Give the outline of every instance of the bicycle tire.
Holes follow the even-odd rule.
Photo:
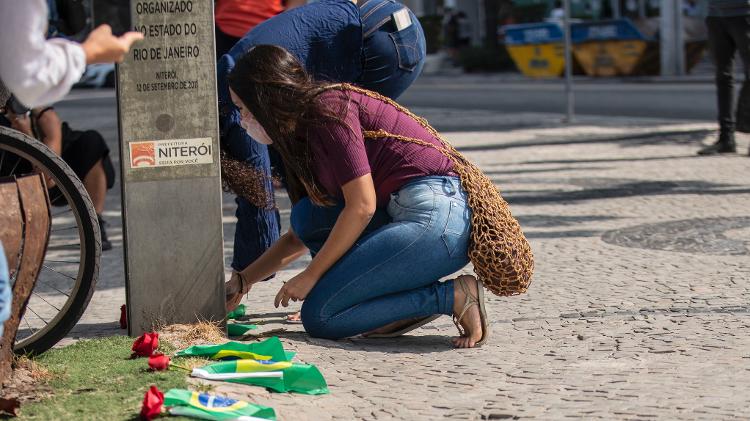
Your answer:
[[[49,349],[62,339],[72,329],[82,316],[93,294],[98,277],[101,252],[101,240],[97,215],[93,205],[82,183],[70,167],[57,155],[42,143],[19,132],[0,126],[0,150],[9,151],[35,164],[50,176],[68,200],[78,224],[83,230],[81,238],[81,257],[79,275],[68,299],[58,315],[37,333],[13,345],[16,354],[39,354]]]

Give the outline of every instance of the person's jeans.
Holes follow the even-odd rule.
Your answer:
[[[360,0],[359,4],[363,35],[362,66],[362,73],[355,83],[367,89],[375,91],[393,99],[401,95],[414,81],[422,71],[426,54],[426,43],[423,29],[418,19],[411,11],[407,9],[411,20],[411,25],[399,31],[394,23],[392,15],[406,6],[394,0]]]
[[[393,0],[368,0],[360,5],[360,14],[363,24],[362,72],[357,80],[341,80],[336,82],[350,82],[395,99],[410,86],[422,70],[426,53],[426,44],[423,30],[415,14],[408,12],[413,24],[398,32],[390,16],[406,6]],[[280,224],[278,212],[258,208],[243,198],[237,197],[238,208],[236,214],[238,220],[235,232],[232,267],[236,270],[241,270],[258,258],[279,238]],[[239,112],[233,109],[230,113],[223,109],[229,105],[228,91],[226,77],[234,66],[234,59],[226,55],[218,61],[218,91],[223,93],[224,101],[219,100],[222,135],[232,156],[245,161],[270,178],[272,165],[281,177],[284,173],[282,162],[272,154],[269,158],[267,146],[258,144],[248,136],[237,132],[242,129],[239,124]],[[272,192],[274,188],[268,183],[267,189]],[[279,45],[285,45],[284,40],[277,40]],[[316,78],[321,75],[313,74]]]
[[[10,312],[12,304],[12,293],[9,281],[9,275],[7,263],[2,243],[0,243],[0,337],[1,339],[4,331],[4,323],[10,316]]]
[[[740,95],[740,101],[750,102],[750,16],[720,17],[709,16],[705,19],[708,32],[709,45],[715,65],[715,81],[717,89],[718,119],[721,131],[731,133],[735,128],[735,119],[733,110],[734,94],[734,85],[733,74],[735,53],[738,52],[744,65],[744,80]]]
[[[437,314],[453,314],[453,281],[439,282],[440,278],[458,271],[469,262],[468,255],[471,213],[458,178],[449,176],[432,176],[414,179],[392,195],[387,210],[388,218],[381,216],[370,225],[381,225],[360,237],[355,244],[318,282],[305,299],[302,306],[302,320],[306,331],[313,337],[336,339],[357,335],[400,320]],[[330,232],[341,208],[309,216],[311,205],[302,201],[292,209],[291,226],[303,242],[312,250],[320,249],[322,233]]]

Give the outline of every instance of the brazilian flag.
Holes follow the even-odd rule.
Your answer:
[[[246,306],[243,304],[239,304],[233,311],[228,313],[227,315],[227,319],[237,319],[246,315]]]
[[[253,343],[229,342],[217,345],[202,345],[192,346],[175,354],[176,357],[201,357],[215,360],[238,359],[268,360],[281,361],[290,361],[296,353],[284,351],[281,341],[277,337],[273,337],[258,343]]]
[[[182,416],[210,420],[238,420],[243,421],[276,420],[275,412],[273,408],[253,404],[224,397],[180,389],[171,389],[164,396],[164,406],[168,408],[171,415]]]
[[[227,323],[227,331],[229,336],[241,336],[245,335],[248,331],[257,329],[259,327],[253,324],[231,323]]]
[[[191,376],[211,380],[217,380],[261,386],[277,392],[294,392],[312,395],[329,393],[325,379],[315,366],[287,361],[242,359],[231,361],[224,361],[210,364],[200,368],[193,369]]]

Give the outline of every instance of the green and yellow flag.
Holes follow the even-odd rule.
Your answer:
[[[240,304],[232,311],[227,314],[227,319],[237,319],[246,315],[246,307],[244,304]]]
[[[241,336],[245,335],[248,331],[258,329],[258,326],[253,324],[233,323],[227,323],[227,332],[229,336]]]
[[[217,380],[261,386],[277,392],[294,392],[313,395],[329,393],[325,379],[315,366],[287,361],[262,360],[242,359],[243,360],[226,361],[215,363],[199,368],[193,369],[191,376],[211,380]]]
[[[192,346],[175,354],[175,357],[198,357],[209,358],[214,360],[237,359],[269,360],[280,361],[290,361],[294,357],[295,353],[291,352],[285,352],[280,340],[275,336],[264,341],[257,343],[228,342],[223,344],[215,345],[200,345]]]
[[[241,421],[276,420],[275,411],[271,408],[229,398],[181,389],[171,389],[164,395],[164,406],[168,408],[171,415],[183,416],[208,420],[236,420]]]

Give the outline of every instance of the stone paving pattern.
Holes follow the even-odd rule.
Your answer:
[[[536,257],[536,271],[531,289],[523,296],[503,298],[490,296],[487,304],[492,331],[489,343],[480,349],[453,350],[448,340],[456,329],[446,316],[402,338],[329,341],[307,337],[300,325],[283,324],[284,315],[297,308],[274,309],[271,302],[281,282],[296,273],[285,269],[272,281],[256,286],[245,302],[264,330],[286,328],[279,335],[287,348],[298,352],[298,360],[317,365],[328,380],[332,394],[323,396],[273,394],[251,386],[214,383],[215,391],[276,408],[280,420],[377,419],[429,420],[446,417],[460,419],[748,419],[750,413],[750,159],[747,155],[749,136],[738,136],[742,154],[718,157],[695,157],[699,144],[713,141],[713,124],[583,117],[578,125],[563,126],[551,115],[494,116],[485,111],[415,109],[434,121],[499,185],[530,240]],[[116,323],[124,296],[119,187],[109,192],[107,217],[116,249],[104,253],[98,289],[83,319],[63,344],[80,338],[122,333]],[[60,112],[81,127],[85,120],[102,130],[116,151],[114,107],[88,107],[82,101],[60,105]],[[224,202],[225,254],[229,260],[233,235],[233,200],[228,194]],[[283,219],[288,223],[288,203],[280,198]],[[86,117],[74,115],[86,109]]]

